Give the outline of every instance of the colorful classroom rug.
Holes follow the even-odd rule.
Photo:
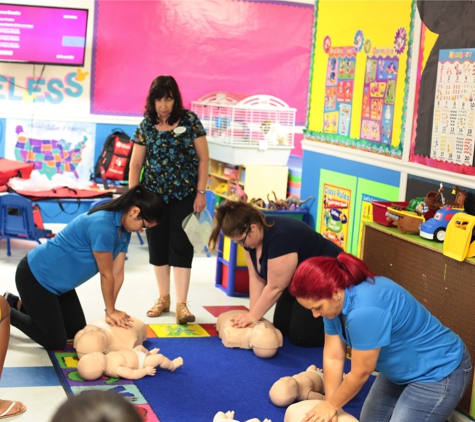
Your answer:
[[[67,394],[77,394],[85,390],[112,390],[121,394],[135,405],[146,422],[176,422],[180,420],[199,422],[212,422],[214,415],[219,411],[235,410],[235,420],[244,421],[255,417],[262,421],[267,418],[274,422],[283,422],[285,409],[276,407],[271,403],[268,393],[273,383],[282,376],[291,376],[303,371],[311,364],[322,367],[322,348],[303,348],[294,346],[284,339],[284,345],[272,359],[261,359],[255,356],[252,350],[234,349],[225,348],[217,335],[215,324],[192,324],[185,326],[180,325],[156,324],[147,326],[148,337],[144,344],[147,349],[160,348],[160,353],[171,359],[182,356],[185,364],[172,373],[158,368],[155,376],[148,376],[136,381],[104,377],[96,381],[83,381],[77,373],[77,357],[73,347],[58,351],[50,351],[51,359]],[[362,404],[375,378],[371,377],[362,390],[344,409],[358,419]],[[350,363],[348,360],[346,369],[348,372]]]

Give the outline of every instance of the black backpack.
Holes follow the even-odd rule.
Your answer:
[[[116,128],[107,138],[103,146],[101,154],[96,163],[94,173],[94,178],[100,178],[103,180],[120,180],[118,181],[128,180],[129,166],[133,145],[129,137],[123,130]]]

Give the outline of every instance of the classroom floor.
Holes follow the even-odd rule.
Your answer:
[[[22,422],[30,421],[41,422],[49,422],[58,406],[66,399],[66,395],[53,368],[47,352],[12,326],[10,342],[2,377],[0,381],[0,398],[22,401],[28,409],[25,413],[11,420]],[[156,323],[175,323],[175,298],[173,294],[171,312],[157,318],[148,318],[145,313],[153,304],[158,295],[153,269],[148,263],[148,254],[147,245],[140,245],[138,237],[133,234],[129,250],[124,285],[119,295],[117,307],[142,320],[147,324]],[[202,306],[249,305],[249,299],[231,297],[215,286],[216,257],[197,256],[194,260],[188,301],[190,310],[195,314],[197,323],[215,323],[217,319]],[[7,290],[16,294],[15,273],[17,264],[29,250],[35,247],[35,243],[27,241],[12,241],[12,254],[9,258],[6,254],[6,240],[1,240],[0,245],[0,265],[1,295]],[[100,281],[98,275],[77,289],[87,320],[91,321],[104,316],[104,306],[100,289]],[[273,309],[265,316],[272,321]],[[174,287],[172,281],[172,293]]]

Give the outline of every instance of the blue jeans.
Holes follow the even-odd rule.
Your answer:
[[[470,355],[465,347],[461,364],[447,377],[437,382],[416,382],[405,385],[398,385],[393,383],[380,373],[377,377],[364,403],[359,422],[445,422],[460,401],[468,386],[471,378],[472,366]]]

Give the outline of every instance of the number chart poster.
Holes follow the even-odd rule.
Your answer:
[[[416,7],[415,0],[390,1],[343,1],[319,0],[316,5],[316,13],[309,90],[309,102],[305,135],[308,139],[355,148],[388,156],[402,158],[404,132],[406,119],[406,107],[409,85],[410,64]]]
[[[439,50],[439,57],[431,145],[431,158],[460,165],[471,166],[473,162],[474,148],[475,88],[475,49],[458,49],[456,50]]]

